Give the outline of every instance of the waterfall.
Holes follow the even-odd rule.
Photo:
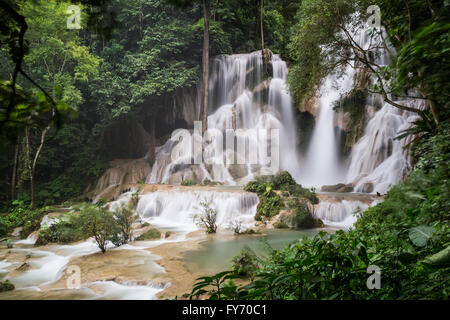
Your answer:
[[[338,149],[338,143],[335,133],[335,128],[338,118],[333,106],[343,95],[350,92],[355,87],[354,80],[358,75],[353,67],[348,66],[341,77],[331,74],[325,79],[320,88],[320,111],[318,119],[306,157],[300,182],[307,186],[319,187],[343,182],[353,184],[355,192],[376,193],[384,193],[392,186],[399,182],[410,169],[409,153],[403,149],[409,141],[408,139],[396,140],[400,132],[410,127],[412,121],[416,120],[417,116],[409,112],[403,111],[389,104],[378,94],[369,94],[366,101],[366,108],[360,112],[366,112],[368,121],[363,135],[352,148],[347,164],[339,162]],[[388,44],[386,49],[381,43],[373,53],[374,61],[377,65],[384,66],[390,64],[390,54],[395,53],[395,49]],[[367,31],[359,29],[353,33],[353,37],[362,48],[368,49],[374,40],[369,35]],[[395,97],[390,97],[390,99],[411,107],[425,109],[424,101],[410,100],[397,101]],[[382,107],[377,111],[377,105]]]
[[[352,149],[351,156],[351,161],[347,175],[347,181],[354,184],[356,192],[379,193],[383,194],[391,187],[400,181],[410,169],[409,156],[407,150],[404,150],[404,146],[409,142],[409,139],[395,140],[395,137],[403,130],[407,129],[412,121],[416,120],[417,116],[411,113],[400,110],[386,103],[384,103],[382,108],[370,119],[366,128],[364,135]],[[414,104],[415,108],[421,107],[419,103],[414,101],[402,101],[399,103]]]
[[[320,111],[317,123],[314,129],[310,145],[306,154],[305,164],[300,181],[306,186],[313,187],[319,187],[323,185],[328,185],[340,183],[344,177],[342,173],[346,169],[341,167],[339,161],[337,143],[334,127],[335,111],[333,110],[334,104],[343,94],[350,91],[353,86],[354,69],[348,66],[342,77],[338,78],[334,75],[329,75],[325,80],[320,89],[320,98],[319,103]]]
[[[344,200],[340,201],[321,201],[316,207],[314,212],[314,216],[322,220],[326,225],[331,226],[340,227],[346,229],[350,228],[356,222],[357,218],[355,214],[359,210],[363,211],[368,208],[368,205],[359,201],[355,201]]]
[[[300,176],[299,160],[296,148],[296,125],[294,120],[292,99],[287,89],[286,84],[288,70],[285,62],[277,55],[272,54],[268,69],[272,70],[272,77],[264,78],[261,51],[246,54],[222,55],[212,59],[211,74],[209,81],[209,105],[208,130],[217,130],[225,139],[228,129],[241,130],[244,134],[246,147],[253,145],[259,146],[266,145],[273,147],[267,136],[251,133],[263,130],[267,132],[271,129],[279,129],[280,147],[280,170],[288,170],[297,180]],[[192,145],[198,141],[203,144],[204,155],[211,156],[215,160],[214,164],[202,163],[192,164],[190,155],[176,161],[172,160],[171,156],[174,149],[179,147],[181,142],[173,139],[168,140],[158,151],[152,170],[146,180],[149,183],[160,183],[179,184],[184,180],[195,180],[199,182],[207,180],[220,182],[226,185],[242,185],[264,173],[269,165],[258,156],[257,163],[231,164],[226,159],[237,157],[251,157],[252,150],[235,150],[233,146],[226,145],[223,154],[215,155],[211,149],[213,142],[206,139],[201,140],[201,134],[190,131],[188,139],[195,142],[188,142],[183,148],[188,151],[192,150]]]
[[[409,153],[405,146],[411,141],[412,137],[406,138],[400,140],[396,139],[400,132],[409,128],[412,122],[419,118],[416,114],[398,109],[388,103],[378,94],[369,94],[367,101],[367,107],[374,108],[376,103],[381,103],[381,108],[374,114],[370,115],[363,135],[353,147],[350,156],[350,164],[347,171],[346,181],[353,184],[355,192],[378,193],[384,194],[394,185],[398,183],[411,169]],[[390,63],[390,53],[395,53],[395,49],[387,42],[387,49],[380,46],[374,55],[376,65],[385,66]],[[426,101],[413,99],[399,99],[390,95],[390,99],[398,103],[417,109],[426,109]],[[359,44],[365,48],[369,46],[370,39],[364,31]],[[382,37],[386,38],[385,30]]]
[[[234,192],[201,191],[197,190],[191,191],[181,190],[173,191],[159,191],[142,195],[138,203],[137,212],[143,221],[151,218],[151,224],[160,227],[166,227],[177,228],[183,231],[190,231],[198,229],[194,222],[194,215],[202,213],[201,202],[210,203],[210,207],[217,211],[217,223],[219,227],[226,228],[228,224],[234,221],[240,221],[244,229],[254,226],[254,218],[258,201],[257,195],[252,193]]]

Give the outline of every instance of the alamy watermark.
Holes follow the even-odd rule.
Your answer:
[[[81,270],[79,266],[77,265],[71,265],[67,267],[66,273],[69,275],[66,281],[66,285],[68,289],[80,289],[81,287]]]
[[[381,268],[375,265],[370,265],[367,269],[367,273],[372,275],[367,279],[367,280],[366,284],[368,289],[372,290],[375,289],[380,289],[381,287]]]
[[[67,18],[66,23],[67,29],[81,29],[81,10],[79,6],[75,5],[71,5],[67,7],[66,12],[66,13],[71,15]]]

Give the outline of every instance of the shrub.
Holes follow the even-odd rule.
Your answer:
[[[134,191],[131,197],[130,205],[129,205],[132,210],[136,209],[137,206],[140,198],[140,194],[143,188],[143,184],[141,184],[135,192]]]
[[[242,233],[243,230],[242,223],[239,219],[234,219],[229,225],[229,229],[234,231],[234,234],[238,235]]]
[[[17,200],[13,202],[13,209],[3,218],[8,232],[17,227],[22,227],[20,234],[20,238],[25,238],[29,236],[33,231],[39,230],[41,222],[43,218],[47,213],[49,208],[48,207],[32,210],[29,205],[24,204],[22,201],[17,201]]]
[[[236,275],[241,276],[253,278],[255,271],[259,268],[259,264],[258,259],[256,255],[248,246],[244,246],[238,255],[232,259],[232,270]]]
[[[96,206],[100,208],[105,206],[107,203],[107,201],[105,199],[101,198],[99,198],[95,204]]]
[[[290,196],[304,198],[308,200],[313,204],[318,204],[319,200],[315,193],[307,189],[302,187],[299,183],[295,185],[284,186],[280,189],[288,192]]]
[[[102,253],[105,253],[108,241],[112,240],[116,236],[117,232],[117,226],[114,219],[113,214],[105,209],[90,205],[88,205],[81,209],[80,217],[81,229],[83,233],[86,238],[90,237],[94,237],[95,240]]]
[[[43,227],[39,232],[39,234],[35,244],[35,246],[39,246],[44,245],[48,243],[69,243],[78,241],[82,240],[86,238],[82,231],[79,217],[69,214],[67,214],[62,217],[60,221],[47,227]]]
[[[183,180],[181,183],[182,186],[192,186],[197,184],[198,183],[194,180]]]
[[[253,229],[254,228],[248,228],[250,229],[246,229],[246,230],[241,232],[240,234],[247,235],[255,234],[259,234],[260,232]]]
[[[11,291],[15,289],[14,283],[13,285],[9,280],[7,280],[3,282],[0,282],[0,292]]]
[[[198,226],[202,228],[205,228],[207,233],[216,233],[217,227],[216,221],[217,219],[217,212],[215,209],[211,208],[211,202],[205,203],[207,202],[202,202],[199,204],[203,207],[203,212],[194,216],[194,221],[197,225]]]
[[[280,189],[284,186],[292,186],[297,185],[296,181],[293,179],[289,172],[285,171],[283,171],[277,174],[271,179],[275,189],[279,190]]]
[[[69,201],[64,201],[62,204],[63,207],[67,208],[71,207],[71,202]]]
[[[257,206],[257,212],[255,216],[255,220],[260,221],[264,220],[264,219],[273,217],[277,215],[283,206],[283,201],[281,197],[272,190],[271,185],[267,185],[265,193],[259,195],[259,202]]]
[[[114,245],[119,246],[128,243],[132,238],[132,225],[136,219],[135,213],[130,209],[125,207],[125,205],[123,205],[113,213],[113,217],[117,228],[117,233],[114,234],[111,240]]]
[[[284,197],[291,196],[297,198],[305,198],[313,204],[317,204],[319,201],[315,193],[303,187],[299,184],[297,184],[290,174],[286,171],[283,171],[273,176],[265,176],[257,179],[246,184],[244,190],[257,193],[259,198],[259,201],[255,218],[257,221],[261,221],[266,218],[270,218],[278,214],[284,204],[282,198],[271,190],[281,190]]]
[[[152,228],[139,236],[136,240],[141,241],[149,240],[160,239],[161,237],[161,233],[158,229],[154,228]]]
[[[283,216],[274,224],[274,227],[280,229],[284,229],[289,228],[289,223],[288,225],[287,217]]]

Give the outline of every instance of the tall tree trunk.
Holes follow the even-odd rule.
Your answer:
[[[26,146],[27,160],[27,164],[29,172],[30,183],[31,201],[31,208],[34,209],[35,207],[35,197],[34,178],[37,161],[39,157],[45,142],[46,133],[47,134],[51,127],[51,123],[42,131],[41,136],[40,143],[37,149],[32,162],[31,161],[30,135],[29,129],[27,126],[25,130],[26,138]]]
[[[15,199],[16,178],[17,172],[17,168],[18,158],[20,139],[20,135],[17,139],[17,141],[15,147],[14,157],[13,168],[11,184],[11,200],[14,201]]]
[[[261,46],[263,55],[265,55],[264,40],[263,22],[263,12],[264,4],[263,0],[260,0],[260,26],[261,42]]]
[[[264,76],[268,76],[267,67],[269,61],[269,57],[268,53],[265,48],[264,43],[264,27],[263,18],[264,4],[264,0],[260,0],[260,24],[261,44],[261,50],[263,62],[263,72]]]
[[[30,147],[30,137],[29,128],[27,127],[25,128],[26,144],[26,163],[29,175],[30,182],[31,202],[31,208],[34,209],[35,205],[34,184],[34,177],[31,162],[30,152],[31,154]]]
[[[207,119],[208,101],[209,79],[209,24],[207,0],[203,0],[204,32],[203,44],[202,65],[202,106],[201,111],[202,129],[202,133],[206,131],[207,127]]]

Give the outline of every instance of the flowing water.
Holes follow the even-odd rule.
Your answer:
[[[206,203],[217,212],[217,223],[219,227],[226,228],[231,223],[235,221],[239,221],[245,229],[254,226],[254,218],[258,201],[257,195],[253,193],[235,192],[199,191],[175,191],[159,191],[142,195],[137,207],[137,211],[142,220],[150,219],[151,224],[160,227],[167,227],[174,228],[179,231],[184,231],[188,232],[198,229],[194,222],[194,216],[202,211],[201,202]]]
[[[217,145],[207,139],[202,140],[201,131],[185,133],[181,150],[183,154],[177,161],[173,161],[171,156],[175,147],[180,148],[180,142],[171,139],[158,151],[152,171],[147,179],[147,183],[162,183],[179,184],[184,180],[194,179],[199,182],[206,180],[221,182],[227,185],[242,185],[264,172],[269,165],[266,158],[262,157],[261,152],[255,152],[250,146],[270,145],[273,139],[268,142],[270,135],[270,129],[278,129],[280,141],[280,165],[278,169],[287,170],[296,178],[300,177],[299,157],[296,146],[296,134],[297,130],[293,115],[294,110],[292,100],[286,86],[287,74],[287,67],[285,62],[280,59],[278,55],[273,55],[270,64],[273,71],[273,77],[263,78],[263,66],[261,52],[257,51],[249,54],[241,54],[226,56],[219,56],[213,60],[210,82],[210,100],[209,105],[211,113],[208,117],[208,129],[213,130],[222,137],[227,138],[227,130],[239,131],[244,135],[245,147],[240,149],[234,145],[228,145],[228,141],[222,154],[215,154],[212,147]],[[215,160],[214,164],[208,164],[204,161],[199,164],[193,164],[189,161],[197,155],[192,155],[191,151],[195,143],[203,144],[204,155]],[[239,162],[239,157],[247,161]],[[259,133],[262,131],[267,133],[264,135]]]
[[[409,140],[394,140],[400,131],[406,129],[414,118],[412,114],[398,110],[384,102],[378,95],[368,95],[367,106],[375,112],[368,113],[368,121],[363,135],[353,147],[348,162],[340,162],[335,126],[337,114],[333,109],[334,103],[354,86],[355,71],[349,67],[342,77],[328,76],[320,87],[319,116],[304,160],[299,157],[296,140],[297,130],[292,99],[286,86],[288,68],[278,55],[272,55],[270,65],[271,77],[264,76],[261,52],[214,57],[211,62],[208,127],[218,135],[202,138],[201,130],[177,131],[177,139],[171,139],[158,149],[154,165],[145,182],[153,184],[160,183],[179,185],[183,180],[216,181],[228,186],[240,186],[262,174],[276,161],[273,152],[278,145],[269,140],[268,135],[249,134],[261,130],[279,129],[279,170],[288,170],[299,183],[312,187],[343,182],[353,184],[356,192],[384,193],[410,170],[409,156],[403,147]],[[258,197],[254,194],[224,187],[222,190],[161,190],[141,195],[136,210],[142,222],[147,221],[162,230],[171,230],[177,233],[175,238],[133,243],[121,247],[117,254],[129,272],[154,276],[166,272],[157,263],[157,257],[149,256],[147,249],[169,242],[184,241],[187,234],[198,229],[193,218],[201,209],[201,202],[209,203],[217,212],[217,221],[220,228],[226,228],[230,223],[238,221],[246,228],[254,226]],[[81,257],[94,259],[99,250],[92,240],[65,246],[55,245],[37,249],[31,247],[37,238],[34,233],[28,239],[16,242],[17,249],[1,249],[0,279],[9,278],[19,289],[9,294],[0,294],[0,298],[95,299],[153,299],[164,287],[147,283],[111,281],[93,281],[79,290],[40,290],[59,281],[70,261]],[[259,253],[263,252],[262,239],[276,249],[293,240],[316,234],[317,230],[297,231],[268,231],[266,236],[244,236],[232,239],[219,237],[205,241],[203,250],[187,252],[186,259],[188,269],[210,273],[223,270],[243,246],[247,245]],[[356,198],[344,195],[336,200],[326,195],[314,209],[315,216],[325,221],[326,225],[346,229],[350,228],[357,218],[353,213],[364,209],[380,200]],[[235,150],[234,144],[226,144],[222,154],[211,147],[223,144],[217,137],[226,137],[229,129],[248,133],[244,138],[247,144],[262,144],[270,149],[271,161],[258,157],[254,163],[231,164],[228,160],[249,157],[252,150]],[[134,189],[123,194],[108,206],[113,211],[130,201]],[[195,145],[203,146],[203,156],[215,161],[193,164],[198,155],[192,152]],[[381,51],[376,62],[385,66],[389,61],[388,52]],[[27,261],[30,269],[23,272],[16,272],[22,261]],[[416,107],[426,107],[412,100],[401,102]],[[362,46],[367,45],[367,38],[363,33],[359,40]],[[171,159],[175,150],[183,156],[175,160]],[[42,223],[51,224],[53,219],[46,217]],[[126,252],[134,252],[134,258],[128,256]]]

